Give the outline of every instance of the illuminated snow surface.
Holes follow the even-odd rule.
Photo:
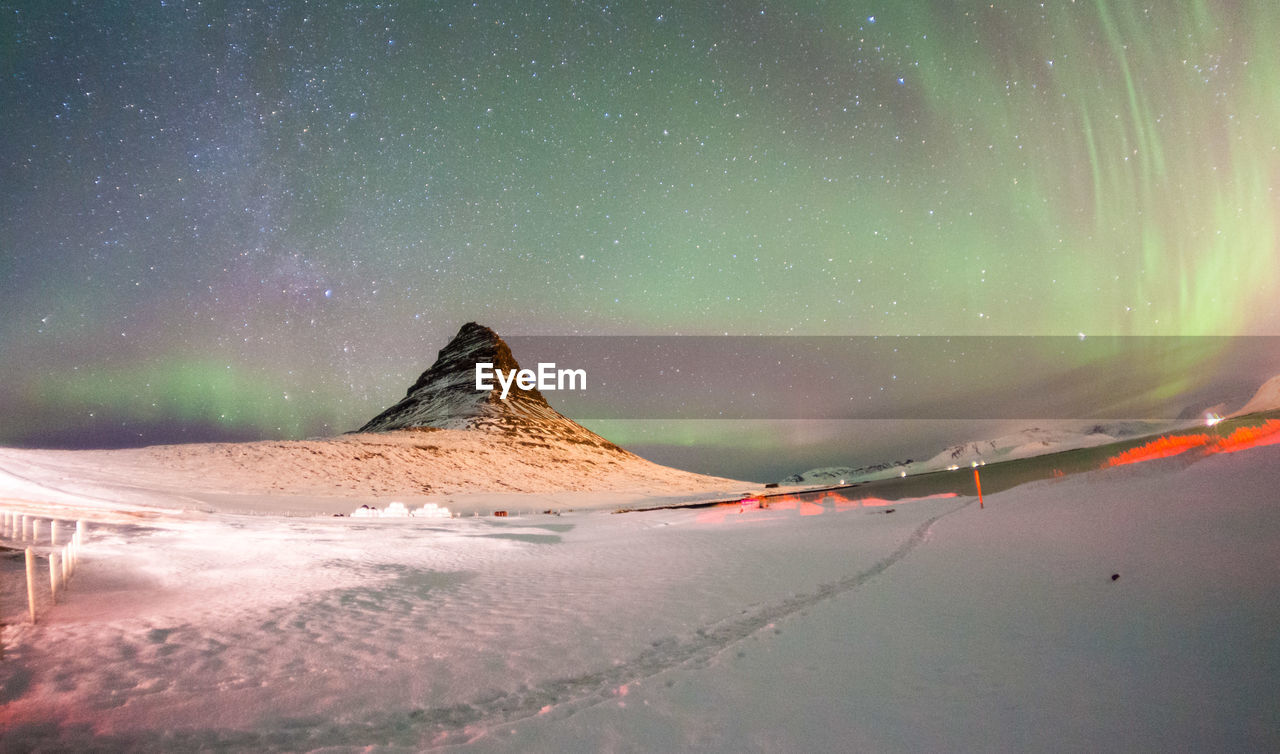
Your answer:
[[[984,510],[970,497],[937,498],[886,505],[784,504],[768,509],[663,510],[615,515],[599,510],[546,515],[521,511],[515,495],[496,500],[512,517],[362,519],[211,512],[135,515],[142,505],[98,509],[79,569],[64,600],[33,626],[24,624],[14,559],[3,560],[4,661],[0,665],[0,749],[413,751],[457,743],[488,751],[595,751],[1280,750],[1280,642],[1280,446],[1196,459],[1175,458],[1037,483],[986,496]],[[5,506],[32,499],[66,478],[5,479]]]

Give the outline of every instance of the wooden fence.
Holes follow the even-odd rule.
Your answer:
[[[46,577],[50,586],[48,608],[56,604],[76,570],[86,534],[86,526],[83,520],[76,521],[73,526],[67,521],[0,509],[0,542],[12,549],[25,549],[25,567],[28,614],[32,623],[36,622],[41,606],[38,598],[44,591],[36,586]],[[43,560],[47,564],[43,569],[39,563]]]

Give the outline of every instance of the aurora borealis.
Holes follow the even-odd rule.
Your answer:
[[[1280,196],[1280,14],[1270,2],[821,3],[243,3],[155,2],[0,2],[4,79],[0,109],[0,338],[4,367],[0,442],[68,445],[327,434],[352,428],[394,401],[464,321],[478,320],[504,335],[1280,335]]]

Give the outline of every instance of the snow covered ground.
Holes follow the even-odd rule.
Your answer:
[[[703,475],[655,464],[611,445],[603,447],[527,433],[474,430],[412,430],[308,440],[166,445],[130,449],[66,451],[0,448],[0,497],[54,501],[88,511],[155,510],[294,515],[349,514],[363,503],[383,507],[396,500],[414,509],[432,502],[463,514],[492,512],[496,507],[519,510],[603,507],[616,507],[618,500],[721,498],[761,487],[757,484]]]
[[[1179,457],[1035,483],[987,496],[984,510],[966,496],[895,502],[785,501],[763,510],[729,506],[620,514],[597,511],[438,520],[293,517],[225,512],[129,514],[95,511],[80,569],[63,601],[28,626],[10,558],[1,561],[4,661],[0,665],[0,749],[410,751],[463,744],[484,751],[634,750],[658,751],[1280,750],[1280,492],[1280,445],[1200,458]],[[0,505],[31,507],[39,485],[31,482]]]

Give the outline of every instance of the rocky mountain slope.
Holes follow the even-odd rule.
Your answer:
[[[510,372],[521,368],[505,342],[491,329],[469,321],[438,354],[436,361],[420,375],[401,400],[362,426],[359,433],[374,433],[424,428],[471,430],[523,437],[524,441],[537,443],[556,442],[596,448],[619,457],[632,459],[636,457],[557,412],[537,389],[523,389],[513,383],[504,399],[498,390],[476,391],[475,368],[478,363],[491,363],[494,369]]]

